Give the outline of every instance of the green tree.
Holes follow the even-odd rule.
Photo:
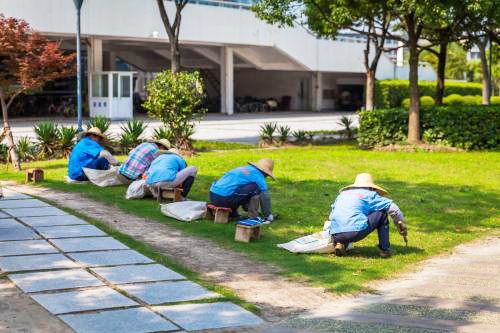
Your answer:
[[[446,64],[444,74],[445,72],[445,79],[452,80],[462,80],[466,79],[469,70],[467,58],[467,53],[463,46],[460,43],[455,42],[448,44],[447,51]],[[435,53],[428,50],[424,50],[421,54],[420,60],[430,64],[437,73],[439,60]]]
[[[261,0],[253,8],[258,17],[272,24],[277,24],[281,26],[294,26],[296,21],[305,19],[308,27],[319,36],[334,39],[343,28],[366,37],[366,46],[364,52],[364,64],[366,72],[366,109],[371,111],[374,107],[375,89],[375,77],[379,60],[383,52],[388,50],[385,46],[385,42],[388,36],[391,22],[391,2],[383,1],[326,0]]]
[[[194,125],[194,121],[198,120],[206,111],[201,105],[205,96],[200,76],[198,72],[188,72],[182,71],[175,74],[170,71],[164,71],[158,75],[155,79],[148,83],[147,87],[148,97],[143,106],[148,110],[149,116],[161,120],[164,124],[171,132],[178,148],[184,150],[192,150],[192,144],[189,138],[193,131]]]

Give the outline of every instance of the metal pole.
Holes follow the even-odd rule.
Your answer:
[[[77,30],[76,41],[77,63],[77,106],[78,128],[78,132],[82,132],[82,89],[81,85],[82,77],[81,54],[81,48],[80,13],[81,12],[80,8],[77,8]]]

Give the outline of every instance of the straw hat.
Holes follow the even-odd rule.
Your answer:
[[[167,151],[170,153],[178,155],[182,157],[181,151],[176,148],[171,148]]]
[[[171,148],[171,143],[166,139],[162,139],[158,140],[150,139],[152,140],[148,140],[148,142],[163,146],[167,150]]]
[[[354,188],[371,188],[375,190],[378,194],[383,195],[387,194],[387,191],[374,183],[374,181],[372,175],[368,173],[362,173],[357,175],[354,184],[342,188],[339,192],[341,192],[347,189]]]
[[[105,141],[107,141],[107,138],[101,131],[98,127],[93,127],[85,131],[84,131],[79,134],[80,136],[80,138],[91,135],[95,135],[100,137]]]
[[[269,176],[273,179],[275,179],[275,177],[273,174],[274,165],[274,161],[269,158],[265,158],[255,163],[251,162],[247,163],[255,167],[261,171],[265,174]]]

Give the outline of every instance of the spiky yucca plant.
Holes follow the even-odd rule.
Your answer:
[[[169,142],[173,143],[173,133],[169,128],[165,126],[161,126],[161,127],[154,129],[153,134],[153,139],[158,140],[165,139],[169,140]]]
[[[280,144],[286,144],[291,133],[291,129],[289,126],[285,125],[286,126],[279,126],[278,131],[278,140]]]
[[[37,157],[41,159],[45,159],[54,157],[57,153],[57,149],[59,133],[59,127],[52,122],[46,121],[41,122],[34,126],[34,130],[38,144],[38,150]]]
[[[134,147],[142,143],[141,137],[148,125],[141,120],[132,119],[128,121],[123,125],[121,127],[122,132],[120,141],[126,137],[125,140],[129,143],[129,147]]]
[[[111,121],[105,117],[101,116],[98,116],[91,118],[87,121],[86,126],[87,130],[91,129],[89,128],[95,127],[99,128],[104,135],[105,135],[109,134],[107,132],[111,124]]]
[[[267,144],[273,144],[275,139],[274,140],[274,135],[276,131],[278,126],[277,123],[264,123],[264,124],[260,126],[260,132],[259,134],[262,141]]]
[[[36,151],[34,143],[33,143],[31,138],[27,136],[24,136],[19,138],[16,145],[17,152],[22,162],[26,162],[35,159]]]
[[[64,126],[60,128],[58,138],[58,147],[60,150],[61,155],[65,158],[67,158],[70,154],[75,144],[76,134],[77,136],[77,130],[74,126],[65,127]]]

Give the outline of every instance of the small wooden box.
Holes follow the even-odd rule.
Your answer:
[[[159,192],[158,200],[160,203],[164,199],[170,200],[170,201],[174,202],[178,202],[183,201],[183,195],[182,197],[183,189],[179,188],[170,188],[168,189],[160,189]]]
[[[26,182],[33,182],[35,183],[40,182],[44,180],[44,172],[42,169],[36,168],[34,169],[27,169],[26,172]]]
[[[248,243],[252,240],[256,240],[260,239],[261,225],[248,226],[240,225],[236,225],[235,241]]]
[[[232,210],[230,208],[222,207],[218,207],[208,203],[207,207],[207,211],[206,218],[209,219],[213,219],[215,223],[225,224],[229,222],[230,218],[230,214]]]

